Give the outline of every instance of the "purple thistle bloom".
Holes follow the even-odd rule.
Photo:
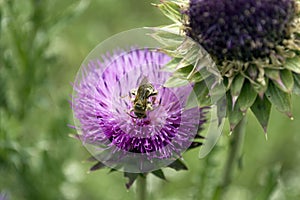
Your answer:
[[[190,0],[190,5],[187,12],[189,19],[187,34],[202,45],[211,54],[220,60],[231,59],[246,61],[252,60],[256,58],[261,58],[269,55],[276,45],[282,43],[283,39],[287,38],[289,29],[291,22],[295,15],[295,0]]]
[[[128,52],[119,52],[101,60],[90,60],[87,65],[82,68],[74,85],[74,92],[72,105],[75,117],[78,121],[79,137],[96,158],[104,164],[115,168],[124,167],[124,171],[135,172],[142,172],[149,171],[163,167],[169,164],[178,158],[191,144],[198,131],[206,120],[204,116],[205,112],[197,107],[191,108],[186,108],[187,97],[191,96],[192,88],[190,85],[176,88],[167,88],[162,86],[171,74],[168,72],[161,71],[161,69],[166,63],[170,61],[170,57],[162,53],[145,49],[133,49]],[[139,116],[137,111],[142,108],[133,107],[138,104],[136,100],[142,100],[144,116]],[[143,87],[143,92],[138,91],[134,95],[133,89],[137,90]]]
[[[4,193],[0,193],[0,200],[8,200],[8,196]]]

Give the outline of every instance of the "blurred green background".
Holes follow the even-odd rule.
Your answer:
[[[108,174],[108,168],[91,173],[86,173],[92,164],[83,162],[89,155],[79,142],[67,136],[75,131],[66,125],[73,124],[72,112],[69,104],[73,81],[82,61],[97,44],[116,33],[134,28],[148,26],[156,26],[169,23],[167,19],[154,7],[150,3],[156,0],[84,0],[80,1],[64,0],[0,0],[0,163],[0,192],[7,193],[11,200],[60,199],[130,200],[135,198],[135,184],[128,192],[124,185],[127,180],[118,172]],[[273,110],[271,116],[267,142],[262,130],[251,114],[248,118],[247,131],[242,155],[235,178],[224,199],[300,199],[300,105],[299,97],[293,97],[295,121]],[[150,199],[174,200],[185,199],[210,199],[213,189],[221,179],[222,168],[224,165],[229,138],[229,129],[225,126],[223,135],[212,152],[202,160],[198,159],[198,149],[186,153],[184,156],[190,171],[176,172],[169,169],[165,170],[168,181],[162,181],[153,176],[149,176],[148,183]]]

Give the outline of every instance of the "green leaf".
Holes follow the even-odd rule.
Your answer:
[[[124,172],[124,177],[128,178],[128,182],[126,184],[126,188],[129,189],[130,189],[130,188],[134,182],[138,177],[139,174],[138,173],[134,173]]]
[[[232,99],[231,98],[232,102],[232,107],[234,107],[237,100],[240,94],[241,90],[242,89],[245,78],[241,75],[240,74],[236,76],[232,83],[230,87],[230,91]]]
[[[233,107],[232,106],[232,102],[231,98],[226,99],[228,100],[228,105],[227,103],[228,108],[227,110],[228,118],[230,125],[230,130],[232,131],[241,120],[243,116],[243,112],[241,111],[239,106],[238,104]],[[227,93],[228,97],[232,96],[231,95]]]
[[[280,71],[276,69],[277,70],[273,69],[265,69],[266,76],[273,80],[278,81],[276,80],[280,80]]]
[[[272,165],[272,167],[267,169],[267,172],[265,178],[264,185],[262,185],[261,189],[255,199],[261,200],[272,199],[272,197],[276,192],[276,191],[280,190],[280,187],[277,186],[280,184],[280,181],[282,173],[282,164],[274,164],[276,165]]]
[[[167,166],[177,171],[184,170],[188,170],[187,166],[179,159],[178,159],[169,165]]]
[[[160,43],[165,46],[172,47],[177,47],[175,48],[171,48],[174,50],[184,41],[184,37],[178,34],[175,34],[167,31],[159,30],[158,30],[154,33],[150,34],[150,36],[157,40]]]
[[[193,73],[193,74],[189,79],[187,78],[193,70],[194,68],[194,66],[190,65],[185,64],[187,65],[185,66],[180,68],[173,73],[173,76],[176,77],[183,79],[188,80],[191,82],[199,82],[203,80],[203,79],[200,73],[199,72]]]
[[[102,162],[97,162],[96,164],[91,167],[89,171],[95,171],[103,168],[106,167]]]
[[[273,80],[274,84],[283,91],[289,93],[292,91],[293,87],[293,80],[292,73],[288,70],[280,70],[266,69],[265,71],[267,76],[272,80]]]
[[[285,92],[290,92],[288,93],[292,92],[293,88],[294,82],[293,76],[291,71],[287,70],[283,70],[279,71],[281,72],[280,74],[282,82],[285,86],[285,88],[288,90]]]
[[[192,142],[190,146],[189,145],[188,150],[190,150],[198,147],[204,144],[202,143],[204,142],[193,141],[195,142]]]
[[[293,73],[294,83],[293,93],[297,94],[295,95],[300,95],[300,74]]]
[[[218,100],[216,104],[217,108],[218,125],[219,126],[221,125],[223,121],[226,117],[226,115],[227,101],[226,96],[224,96]]]
[[[165,66],[164,65],[162,70],[164,71],[171,72],[175,72],[177,68],[180,68],[185,67],[189,65],[188,63],[181,63],[182,59],[183,58],[173,58],[172,60],[168,62]]]
[[[180,78],[188,80],[187,79],[187,77],[192,70],[193,70],[193,66],[191,65],[187,65],[189,66],[186,66],[175,71],[173,75]]]
[[[277,87],[275,85],[272,81],[270,81],[268,89],[266,92],[266,96],[270,102],[274,105],[277,110],[283,113],[284,113],[291,118],[292,117],[291,110],[291,95],[287,93],[284,92]]]
[[[166,178],[162,170],[160,169],[158,170],[150,172],[156,176],[161,179],[166,180]]]
[[[89,162],[93,162],[97,161],[97,158],[93,156],[90,157],[85,161]]]
[[[111,170],[107,173],[111,173],[119,171],[118,170],[114,168],[110,169]]]
[[[186,80],[181,79],[177,77],[172,76],[170,77],[169,77],[167,81],[164,83],[164,87],[178,87],[187,85],[189,82]]]
[[[163,14],[174,22],[177,23],[181,23],[181,15],[182,15],[180,10],[180,6],[174,2],[166,1],[162,1],[162,3],[157,5],[156,6],[160,9]]]
[[[196,133],[195,139],[205,139],[205,137],[201,135],[200,134],[199,132],[203,129],[200,127],[199,126],[198,133],[197,135]]]
[[[257,81],[257,73],[256,69],[250,68],[252,70],[248,70],[249,74],[249,75],[243,72],[241,72],[244,77],[248,79],[247,80],[252,84],[252,86],[258,94],[262,97],[267,89],[269,80],[269,78],[265,78],[264,81]],[[253,71],[254,72],[249,72],[249,71]],[[267,70],[266,68],[265,71]],[[252,75],[250,74],[253,73]]]
[[[293,58],[287,58],[286,60],[285,67],[289,70],[294,71],[292,72],[299,73],[300,75],[300,57],[297,56]]]
[[[234,96],[239,96],[240,93],[243,86],[243,85],[245,78],[241,75],[240,74],[236,76],[232,83],[230,87],[231,95]]]
[[[271,104],[265,96],[263,98],[257,97],[254,103],[251,107],[251,110],[262,127],[265,133],[267,132],[267,129],[272,105]]]
[[[193,88],[193,90],[196,95],[198,103],[201,106],[207,106],[211,104],[211,100],[209,96],[209,91],[207,86],[204,80],[200,82],[196,83]],[[188,102],[192,101],[194,96],[195,95],[190,95],[188,99]]]
[[[266,79],[266,84],[264,85],[261,84],[256,82],[251,82],[252,85],[256,92],[261,96],[263,96],[266,91],[268,87],[268,85],[269,79]]]
[[[244,83],[243,87],[238,99],[238,103],[240,108],[242,112],[246,112],[249,107],[251,107],[255,100],[257,96],[257,94],[256,92],[250,83],[248,81]]]

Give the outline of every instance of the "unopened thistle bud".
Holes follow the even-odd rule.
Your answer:
[[[227,108],[229,120],[232,130],[242,118],[249,108],[253,112],[263,128],[266,131],[271,108],[272,104],[278,110],[292,118],[291,107],[291,93],[300,94],[300,4],[299,0],[188,0],[175,0],[177,1],[166,0],[157,5],[165,15],[175,22],[175,24],[157,29],[156,38],[162,40],[160,32],[171,30],[170,36],[164,38],[166,53],[171,51],[176,43],[177,50],[184,45],[175,42],[169,38],[176,38],[174,30],[181,36],[188,36],[196,43],[202,46],[210,55],[217,66],[222,76],[223,82],[226,86],[228,99]],[[179,64],[181,60],[177,58]]]

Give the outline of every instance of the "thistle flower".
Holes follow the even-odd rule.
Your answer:
[[[0,192],[0,200],[8,200],[8,198],[7,194],[2,192],[1,194]]]
[[[167,88],[163,85],[171,73],[161,71],[162,66],[170,61],[170,57],[162,53],[145,49],[133,49],[129,52],[121,51],[100,60],[89,60],[87,66],[83,66],[77,77],[74,86],[74,92],[72,104],[74,115],[78,122],[77,128],[80,133],[77,137],[81,139],[83,143],[92,154],[94,159],[100,161],[90,169],[93,170],[101,168],[105,165],[117,169],[121,169],[130,173],[138,173],[152,171],[170,165],[175,161],[179,163],[178,159],[186,149],[201,145],[200,141],[195,143],[194,138],[199,138],[198,132],[206,120],[204,116],[205,110],[197,107],[186,108],[187,97],[191,96],[192,87],[188,85],[176,88]]]
[[[210,55],[220,71],[223,81],[227,89],[228,104],[227,109],[229,121],[232,129],[237,125],[250,107],[266,133],[271,106],[274,105],[276,109],[292,118],[291,107],[291,93],[300,94],[300,5],[299,0],[192,0],[166,0],[157,5],[165,15],[176,23],[172,25],[158,28],[154,37],[164,42],[165,52],[170,53],[177,58],[172,60],[171,65],[176,67],[176,62],[180,64],[182,56],[177,52],[190,51],[188,45],[184,44],[186,40],[179,42],[178,35],[188,36],[196,43],[201,45]],[[197,65],[197,61],[191,64]],[[191,55],[197,57],[196,53]],[[169,32],[168,36],[165,31]]]

